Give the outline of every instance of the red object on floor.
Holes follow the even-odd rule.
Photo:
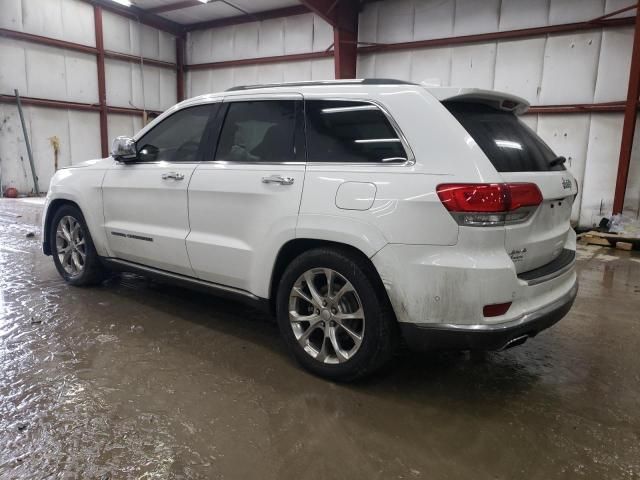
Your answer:
[[[16,188],[12,187],[9,187],[5,189],[5,191],[4,196],[8,198],[17,198],[18,196],[18,192]]]

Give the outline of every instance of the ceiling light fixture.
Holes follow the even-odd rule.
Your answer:
[[[132,4],[130,0],[112,0],[115,2],[121,5],[128,7],[130,7]]]

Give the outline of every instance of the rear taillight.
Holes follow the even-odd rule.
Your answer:
[[[530,183],[493,183],[489,184],[442,184],[437,186],[437,193],[444,206],[452,215],[460,225],[473,226],[492,226],[525,221],[542,201],[542,195],[537,185]]]
[[[492,317],[504,315],[509,309],[512,303],[511,301],[506,303],[498,304],[485,305],[483,308],[483,317]]]

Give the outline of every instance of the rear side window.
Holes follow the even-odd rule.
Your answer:
[[[292,100],[269,100],[265,101],[240,101],[230,103],[228,109],[221,132],[215,159],[220,160],[239,162],[280,162],[295,161],[296,157],[295,138],[296,126],[296,103],[302,103]]]
[[[209,104],[187,108],[176,112],[162,121],[136,142],[139,160],[145,162],[163,161],[172,162],[193,162],[198,161],[198,154],[203,136],[212,111],[214,111],[214,105]]]
[[[375,105],[364,102],[317,100],[307,100],[305,104],[307,141],[307,161],[312,162],[349,162],[358,163],[381,162],[404,162],[408,158],[401,141],[384,113]]]
[[[495,109],[485,105],[467,102],[444,102],[445,106],[461,124],[476,142],[499,172],[512,172],[566,170],[563,164],[549,165],[557,157],[546,143],[514,114],[509,112]]]

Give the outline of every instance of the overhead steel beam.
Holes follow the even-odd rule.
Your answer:
[[[55,100],[21,96],[20,98],[22,105],[48,108],[63,109],[81,111],[100,112],[101,108],[99,104],[91,104],[67,101]],[[152,110],[146,110],[129,107],[105,106],[107,113],[122,114],[128,114],[143,115],[144,112],[151,113],[161,113],[160,111]],[[16,105],[15,96],[10,95],[0,94],[0,103]]]
[[[95,47],[41,36],[0,28],[0,37],[4,37],[53,47],[95,55],[98,55],[98,49]],[[176,64],[148,58],[117,52],[105,50],[104,53],[106,58],[110,58],[127,61],[138,62],[142,61],[143,63],[164,68],[176,69]]]
[[[336,8],[339,3],[343,3],[338,0],[301,0],[301,3],[333,27],[336,27],[338,23],[338,13]]]
[[[180,35],[184,29],[182,25],[146,11],[133,5],[128,7],[123,5],[118,4],[110,0],[83,0],[93,5],[102,7],[103,9],[138,21],[144,24],[170,33],[174,35]]]
[[[96,54],[98,50],[94,47],[47,37],[27,33],[1,28],[0,29],[0,37],[8,38],[35,43],[84,53]]]
[[[611,112],[621,112],[625,110],[625,102],[622,101],[618,102],[613,102],[590,104],[576,104],[554,105],[535,105],[530,107],[524,114],[555,114],[578,113]]]
[[[459,36],[385,44],[375,44],[358,47],[358,53],[364,53],[383,52],[457,45],[479,43],[498,40],[535,37],[559,33],[565,33],[627,26],[635,24],[635,17],[625,17],[621,18],[598,20],[546,26],[470,35]]]
[[[94,4],[94,14],[95,40],[97,52],[97,72],[98,94],[98,100],[100,119],[99,118],[100,129],[101,151],[103,157],[107,157],[109,153],[108,139],[106,99],[105,55],[104,49],[103,36],[102,7]]]
[[[635,27],[628,86],[627,99],[625,109],[621,143],[613,205],[613,214],[617,214],[623,211],[626,190],[634,137],[640,92],[640,0],[637,4],[637,10],[635,20]]]
[[[309,13],[310,11],[305,5],[297,5],[295,6],[287,7],[259,12],[253,13],[249,15],[242,15],[200,22],[183,26],[183,30],[186,32],[203,29],[216,28],[252,22],[280,18]]]
[[[231,67],[247,65],[266,64],[273,63],[298,61],[331,57],[334,55],[333,51],[318,51],[320,52],[315,52],[264,57],[242,59],[216,62],[185,65],[184,70],[194,70],[211,69]]]

